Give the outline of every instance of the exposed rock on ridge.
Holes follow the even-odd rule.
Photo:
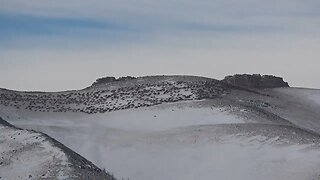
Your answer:
[[[100,84],[104,84],[117,81],[125,81],[135,79],[137,78],[131,76],[121,77],[117,79],[118,78],[113,77],[109,76],[111,77],[105,77],[97,79],[92,85],[93,86],[99,85]]]
[[[222,81],[230,85],[235,86],[250,88],[260,88],[258,89],[270,88],[289,87],[289,84],[282,79],[284,78],[274,76],[272,75],[268,75],[252,74],[254,75],[246,74],[235,74],[237,75],[230,76],[226,76]]]

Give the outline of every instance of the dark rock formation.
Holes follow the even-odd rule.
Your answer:
[[[125,81],[129,80],[136,79],[136,77],[128,76],[124,77],[120,77],[116,80],[119,81]]]
[[[102,77],[104,78],[100,78],[96,80],[97,81],[92,84],[94,87],[94,85],[103,84],[116,81],[116,78],[114,77]]]
[[[137,78],[131,76],[121,77],[117,79],[115,77],[111,77],[111,76],[109,77],[105,77],[97,79],[96,82],[95,82],[91,85],[94,86],[101,84],[104,84],[117,81],[125,81],[135,79]]]
[[[236,74],[238,75],[229,76],[225,77],[222,81],[229,85],[241,87],[250,88],[257,88],[261,89],[266,88],[272,88],[285,87],[289,87],[288,83],[286,82],[284,82],[283,78],[270,75],[265,75],[255,74],[251,75],[247,74]]]

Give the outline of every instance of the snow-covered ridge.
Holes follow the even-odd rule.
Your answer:
[[[146,107],[161,104],[167,102],[173,102],[191,100],[209,99],[211,98],[218,97],[228,92],[226,87],[224,84],[217,80],[207,78],[183,76],[154,76],[152,77],[144,77],[122,81],[116,81],[92,86],[83,90],[52,93],[22,92],[3,90],[0,91],[0,104],[9,107],[14,107],[18,109],[24,109],[32,111],[47,112],[81,112],[90,114],[107,112],[132,108]]]
[[[0,179],[10,180],[39,179],[100,179],[113,180],[113,178],[82,157],[48,136],[41,133],[16,128],[0,118]]]

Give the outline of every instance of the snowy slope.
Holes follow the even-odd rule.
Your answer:
[[[161,128],[153,128],[149,126],[145,126],[137,120],[128,125],[128,119],[133,119],[134,112],[116,112],[110,115],[106,115],[105,120],[88,116],[82,120],[72,119],[70,113],[62,125],[58,119],[52,117],[41,122],[37,119],[32,126],[54,136],[59,140],[92,161],[96,164],[109,170],[119,177],[134,179],[208,179],[216,176],[220,179],[256,179],[311,179],[317,177],[320,159],[319,142],[319,137],[311,133],[285,126],[269,125],[259,125],[241,122],[239,117],[234,117],[233,121],[230,120],[233,116],[224,112],[215,112],[220,122],[214,123],[214,117],[210,126],[208,121],[201,125],[191,126],[189,121],[186,125],[181,123],[171,126],[161,126]],[[173,113],[169,110],[158,110],[158,117],[167,113]],[[140,116],[148,116],[154,120],[153,113],[142,115],[142,110],[136,114]],[[112,121],[116,117],[119,122],[116,125]],[[224,118],[226,123],[220,123]],[[140,124],[144,128],[137,128]],[[173,112],[179,111],[177,107]],[[254,168],[256,173],[251,173]],[[50,120],[50,124],[45,123]],[[231,169],[233,173],[228,173]],[[178,116],[182,116],[183,112]]]
[[[102,113],[134,108],[147,107],[164,103],[191,100],[197,100],[217,97],[227,93],[225,85],[217,80],[199,77],[169,76],[160,76],[158,77],[142,77],[130,81],[118,82],[112,82],[105,84],[95,85],[79,91],[70,91],[53,93],[33,92],[19,92],[0,89],[0,105],[7,107],[13,107],[17,109],[23,109],[36,112],[81,112],[89,114]]]
[[[318,89],[312,91],[301,89],[289,88],[256,90],[232,88],[211,79],[197,77],[167,76],[140,78],[123,82],[115,82],[104,84],[78,91],[51,93],[38,93],[2,91],[2,102],[0,106],[0,115],[10,122],[19,127],[37,130],[46,133],[102,168],[114,173],[119,178],[126,178],[144,180],[181,179],[185,180],[204,179],[319,179],[320,152],[319,147],[320,138],[319,105],[316,98],[320,94]],[[55,108],[48,111],[42,110],[52,106],[51,99],[55,99]],[[22,94],[27,95],[33,94],[38,96],[25,98]],[[112,92],[115,88],[117,93],[107,95],[102,93]],[[88,111],[75,110],[80,107],[85,109],[89,107]],[[112,110],[99,112],[107,107]],[[133,106],[127,106],[130,102],[135,102]],[[37,109],[29,108],[30,103]],[[83,100],[79,102],[78,93]]]
[[[89,162],[54,140],[47,136],[33,131],[18,129],[4,121],[0,118],[0,179],[10,180],[39,179],[83,179],[87,178],[94,179],[103,179],[112,180],[113,178],[102,171]]]
[[[107,149],[102,156],[106,160],[112,163],[111,169],[117,174],[121,174],[134,179],[184,179],[188,180],[197,179],[279,179],[313,179],[318,177],[319,155],[319,150],[318,137],[315,146],[312,140],[304,144],[295,143],[287,136],[284,137],[276,134],[272,136],[259,132],[255,135],[248,135],[242,132],[226,134],[219,134],[227,129],[235,130],[233,128],[217,126],[196,126],[192,127],[165,131],[158,134],[154,134],[149,137],[116,145]],[[299,130],[275,129],[267,127],[266,130],[277,131],[280,135],[283,131],[289,134],[294,133],[299,134]],[[116,161],[113,157],[118,157]],[[256,129],[253,126],[251,130]]]
[[[275,91],[289,95],[293,96],[296,98],[300,99],[300,100],[305,102],[306,103],[311,103],[309,104],[315,103],[316,106],[320,106],[320,90],[316,89],[297,88],[296,88],[284,88],[280,89],[275,89]]]
[[[19,179],[26,179],[33,178],[37,179],[42,178],[50,178],[65,179],[69,177],[70,170],[68,168],[68,163],[66,155],[59,149],[55,147],[47,141],[46,141],[44,137],[39,134],[24,130],[18,130],[0,125],[0,137],[1,147],[0,145],[1,163],[0,174],[1,178],[10,180]],[[13,174],[12,169],[16,169]]]
[[[278,89],[269,90],[269,94],[275,97],[269,100],[277,108],[270,109],[269,111],[282,117],[288,120],[295,125],[301,128],[309,130],[320,134],[320,105],[319,101],[320,97],[320,90],[314,89],[290,88],[282,88]]]

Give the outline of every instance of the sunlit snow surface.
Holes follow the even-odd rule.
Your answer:
[[[2,116],[8,116],[10,122],[20,127],[39,130],[48,134],[93,162],[97,165],[110,171],[118,178],[128,178],[132,180],[158,180],[231,179],[268,180],[299,179],[319,179],[320,153],[318,135],[295,128],[273,124],[259,124],[253,119],[246,119],[231,112],[230,108],[210,106],[200,106],[194,101],[172,103],[143,108],[122,110],[108,113],[91,115],[80,113],[52,113],[33,112],[2,107]],[[292,92],[291,91],[279,90],[287,94]],[[316,101],[315,97],[308,96],[312,101]]]
[[[52,178],[59,179],[68,179],[70,174],[70,170],[68,166],[68,160],[64,152],[60,149],[56,147],[52,144],[41,134],[24,130],[18,130],[10,127],[2,126],[0,123],[0,153],[1,157],[0,162],[0,175],[1,179],[9,180],[40,179],[48,179]]]

